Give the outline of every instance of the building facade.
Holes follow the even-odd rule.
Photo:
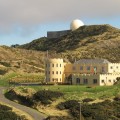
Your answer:
[[[112,63],[108,61],[105,59],[82,59],[72,64],[70,63],[66,63],[62,60],[64,59],[47,59],[46,61],[46,65],[45,69],[46,73],[46,82],[59,82],[64,83],[69,81],[71,75],[71,84],[79,84],[91,86],[95,85],[96,86],[112,85],[117,81],[116,78],[119,77],[120,77],[120,63]]]

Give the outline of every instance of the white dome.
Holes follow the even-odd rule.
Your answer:
[[[82,26],[84,26],[84,24],[81,20],[77,19],[75,20],[73,20],[70,25],[70,29],[73,31],[77,29]]]

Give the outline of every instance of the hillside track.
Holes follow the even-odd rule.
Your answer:
[[[4,94],[4,90],[7,88],[1,87],[0,88],[0,102],[10,105],[12,107],[14,107],[30,115],[33,119],[34,120],[45,120],[45,115],[44,115],[36,110],[25,106],[23,105],[21,105],[9,100],[6,98],[5,98]]]

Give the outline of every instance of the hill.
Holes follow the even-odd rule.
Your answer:
[[[4,75],[5,73],[12,72],[22,72],[31,73],[44,72],[44,53],[42,52],[35,51],[31,50],[27,50],[15,48],[11,48],[6,46],[0,46],[0,75]]]
[[[41,38],[35,40],[30,43],[19,46],[19,48],[22,48],[32,50],[45,51],[49,50],[50,54],[53,53],[57,53],[52,56],[56,57],[61,57],[69,59],[69,61],[73,62],[75,59],[86,58],[103,58],[107,59],[112,62],[120,62],[120,30],[109,25],[105,24],[106,25],[97,25],[83,26],[76,30],[72,32],[72,31],[66,35],[56,39],[49,39],[45,37]]]

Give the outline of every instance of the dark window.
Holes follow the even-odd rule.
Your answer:
[[[60,80],[61,82],[61,77]]]
[[[103,83],[104,83],[104,80],[100,81]]]
[[[103,66],[102,68],[102,72],[105,72],[105,70]]]
[[[115,67],[118,69],[118,66]]]
[[[97,84],[97,79],[93,79],[93,84]]]
[[[56,67],[58,67],[58,64],[56,64]]]
[[[80,84],[80,78],[76,78],[76,84]]]
[[[111,80],[108,81],[111,82]]]
[[[83,70],[83,66],[80,66],[80,70]]]
[[[52,64],[52,67],[54,67],[54,64]]]
[[[52,74],[54,74],[54,71],[52,71]]]
[[[50,75],[50,70],[49,73]]]
[[[58,74],[58,71],[56,71],[56,74]]]
[[[61,70],[60,73],[61,75]]]
[[[84,79],[83,81],[85,85],[86,84],[88,83],[88,79]]]
[[[113,69],[113,66],[109,67],[112,69]]]
[[[90,70],[90,66],[87,66],[87,70]]]
[[[54,81],[54,78],[52,78],[52,81]]]
[[[61,68],[61,63],[60,66]]]

